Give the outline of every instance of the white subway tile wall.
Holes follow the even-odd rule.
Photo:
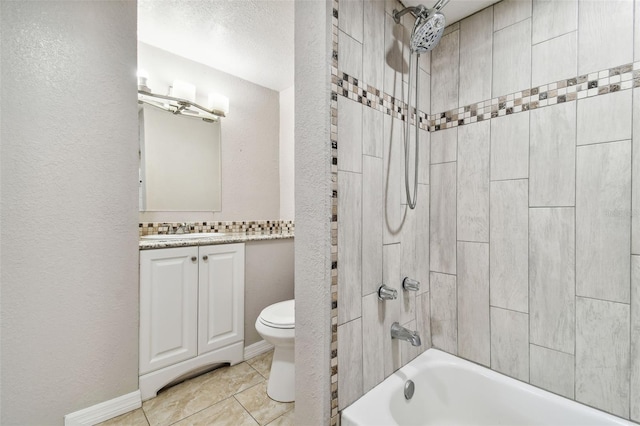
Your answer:
[[[431,165],[431,173],[430,198],[431,202],[430,233],[430,267],[432,271],[450,274],[456,274],[456,171],[457,167],[455,162]]]
[[[528,178],[529,174],[529,112],[523,112],[518,114],[514,114],[496,118],[491,121],[491,181],[501,180],[524,179]]]
[[[529,323],[527,314],[491,306],[490,310],[491,322],[491,368],[508,376],[527,382],[529,381]]]
[[[338,347],[343,350],[338,351],[338,363],[349,368],[338,368],[339,403],[339,409],[342,410],[359,398],[363,392],[363,347],[362,318],[359,317],[351,321],[338,326]]]
[[[576,400],[622,417],[628,417],[630,400],[629,396],[630,386],[629,378],[630,358],[630,305],[588,298],[576,297],[576,347],[575,396]]]
[[[631,351],[630,356],[631,362],[630,391],[631,413],[630,418],[638,421],[640,418],[640,328],[640,256],[631,256],[632,271],[631,274],[632,283],[631,288],[631,303],[630,307],[631,313]]]
[[[489,242],[489,209],[490,199],[489,195],[490,187],[489,177],[490,173],[490,127],[488,121],[464,126],[459,129],[457,170],[457,240],[462,241]]]
[[[631,195],[631,146],[630,141],[617,142],[579,146],[577,150],[576,209],[576,295],[581,296],[630,304],[630,249],[631,223],[630,219]]]
[[[526,179],[491,182],[490,221],[490,302],[491,306],[527,313],[529,308],[528,271],[528,188]]]
[[[640,13],[637,12],[640,10],[640,0],[635,0],[634,14],[635,16],[634,32],[635,36],[634,47],[634,61],[640,61],[640,31],[636,30],[640,27]],[[636,417],[636,418],[640,417],[640,416]]]
[[[458,355],[486,366],[490,366],[490,329],[489,284],[489,243],[464,242],[460,241],[457,244],[457,313],[458,335]]]
[[[502,29],[494,33],[493,48],[493,81],[492,92],[493,96],[507,95],[520,89],[530,87],[531,73],[531,20],[527,19]],[[513,0],[513,4],[519,4],[523,2]]]
[[[530,383],[541,388],[545,389],[570,399],[574,399],[574,369],[575,359],[574,355],[531,344],[530,347]]]
[[[579,13],[578,24],[579,38],[578,52],[579,74],[585,74],[633,62],[634,26],[634,3],[630,0],[613,0],[607,1],[579,0],[578,9]]]
[[[451,128],[442,131],[431,133],[431,157],[430,155],[431,164],[436,164],[456,161],[457,157],[457,150],[458,128]]]
[[[458,107],[458,79],[460,67],[459,66],[459,31],[454,31],[446,35],[442,36],[437,49],[433,50],[431,57],[431,81],[432,85],[431,92],[431,111],[447,111]]]
[[[407,111],[408,42],[414,19],[408,14],[396,25],[391,11],[404,7],[397,0],[333,0],[332,142],[333,228],[334,247],[331,364],[332,425],[338,424],[338,411],[432,345],[550,391],[634,421],[640,421],[640,255],[640,228],[640,30],[640,0],[602,2],[589,0],[505,0],[447,27],[436,50],[420,57],[420,110]],[[404,120],[420,126],[420,161],[417,209],[408,209],[404,185]],[[420,332],[423,344],[416,348],[388,337],[393,321]],[[399,300],[380,302],[375,291],[383,283],[399,290]],[[416,293],[401,290],[401,281],[406,275],[419,278],[422,288]],[[353,270],[359,259],[362,270],[360,278]]]
[[[530,314],[530,343],[574,355],[575,335],[575,210],[572,206],[564,208],[540,208],[530,209],[529,216],[529,274]]]
[[[359,79],[363,78],[363,44],[351,37],[342,31],[339,31],[338,39],[340,48],[338,52],[338,60],[341,70],[353,77]]]
[[[531,85],[535,87],[554,81],[570,78],[577,75],[577,32],[575,31],[557,37],[532,46],[532,64]]]
[[[380,206],[384,205],[383,176],[383,159],[364,155],[363,160],[363,171],[362,182],[363,186],[362,199],[362,296],[366,296],[377,291],[382,280],[383,240],[382,225],[383,219],[383,212]]]
[[[338,171],[338,178],[338,306],[338,324],[340,325],[353,320],[361,316],[362,288],[362,175],[358,173],[344,172]]]
[[[460,60],[459,105],[467,105],[491,98],[492,80],[492,59],[493,37],[492,23],[494,16],[492,8],[488,8],[462,21],[460,25],[460,50],[459,54]]]
[[[536,44],[556,37],[577,30],[578,26],[578,5],[577,1],[538,0],[533,0],[532,17],[532,43]]]
[[[576,150],[576,102],[568,102],[530,111],[529,182],[529,207],[547,207],[570,206],[575,205],[575,172]]]
[[[524,20],[531,16],[531,0],[505,0],[498,3],[493,7],[494,11],[494,24],[493,26],[494,32],[504,28]]]
[[[452,275],[432,272],[430,280],[431,288],[430,286],[431,302],[430,306],[431,316],[431,334],[433,346],[455,355],[458,351],[457,300],[457,289],[456,276]]]
[[[637,190],[640,186],[640,157],[640,89],[633,89],[633,125],[632,134],[633,138],[632,143],[632,189]],[[640,196],[632,196],[632,250],[632,254],[640,254]]]

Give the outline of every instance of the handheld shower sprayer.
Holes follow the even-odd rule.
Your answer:
[[[400,11],[394,10],[393,15],[394,20],[398,25],[402,16],[411,12],[416,18],[410,39],[409,82],[407,101],[407,113],[405,119],[406,124],[405,135],[405,186],[408,205],[411,209],[415,208],[417,200],[417,190],[419,159],[419,90],[419,55],[434,49],[442,36],[446,23],[445,16],[439,12],[450,0],[438,0],[433,9],[429,9],[422,5],[408,7]],[[416,80],[415,109],[415,157],[413,197],[409,188],[409,153],[410,131],[412,109],[410,103],[412,88],[412,66],[414,53],[416,54],[415,67]]]

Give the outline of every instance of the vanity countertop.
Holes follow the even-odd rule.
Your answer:
[[[167,239],[139,240],[139,250],[179,247],[192,246],[198,246],[222,244],[245,242],[294,238],[294,232],[288,232],[286,233],[274,233],[256,234],[234,233],[227,233],[223,235],[198,238],[191,237],[183,239],[175,238]]]

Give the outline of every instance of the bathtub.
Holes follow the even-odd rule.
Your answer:
[[[493,426],[498,425],[512,426],[521,425],[568,425],[585,426],[620,425],[631,426],[635,424],[537,388],[435,349],[430,349],[393,374],[342,412],[341,425],[348,426],[436,425],[440,426],[455,425]],[[409,379],[415,383],[415,393],[410,401],[404,398],[404,384]]]

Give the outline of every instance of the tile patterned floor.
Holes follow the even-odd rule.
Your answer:
[[[194,378],[174,386],[162,392],[155,398],[144,402],[141,408],[100,424],[102,426],[166,426],[170,425],[183,426],[226,425],[232,426],[243,425],[293,426],[293,403],[282,403],[271,400],[266,394],[266,390],[273,350],[232,367],[224,367]]]

